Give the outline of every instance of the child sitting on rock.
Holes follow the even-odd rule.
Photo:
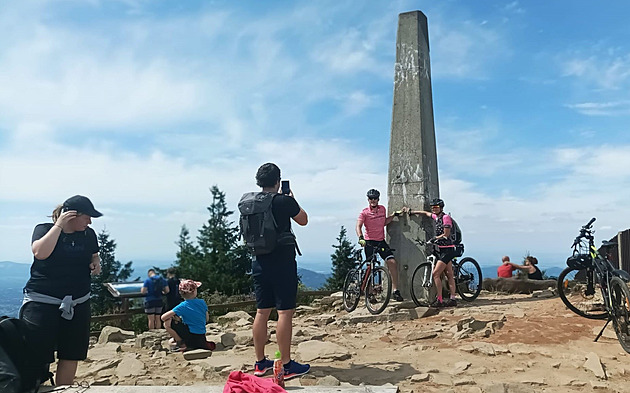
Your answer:
[[[209,319],[208,312],[208,308],[204,300],[197,298],[197,289],[202,283],[187,279],[181,279],[179,286],[179,292],[184,301],[179,304],[169,311],[163,314],[161,318],[167,331],[171,336],[171,344],[176,344],[174,349],[183,351],[194,349],[203,349],[214,350],[216,346],[214,342],[210,342],[206,340],[206,324]]]

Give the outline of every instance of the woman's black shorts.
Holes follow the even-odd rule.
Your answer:
[[[443,262],[447,264],[452,261],[453,258],[458,257],[458,251],[453,247],[450,247],[446,248],[440,248],[439,257],[438,255],[438,260]]]
[[[65,360],[84,360],[87,356],[89,343],[90,321],[90,300],[74,306],[74,316],[72,320],[67,320],[61,317],[61,312],[58,305],[53,305],[34,302],[29,302],[22,307],[20,317],[27,325],[27,338],[36,350],[36,355],[43,362],[52,364],[55,360],[53,352],[57,351],[57,358]]]

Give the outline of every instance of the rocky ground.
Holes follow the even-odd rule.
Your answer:
[[[313,365],[309,375],[290,381],[286,385],[397,385],[402,392],[587,392],[594,391],[627,392],[630,379],[630,356],[622,350],[611,328],[596,344],[592,341],[604,322],[584,319],[567,310],[559,299],[546,291],[532,295],[500,295],[485,292],[473,303],[460,303],[459,307],[438,311],[415,307],[408,302],[395,304],[376,317],[369,315],[362,304],[350,315],[341,309],[339,295],[322,299],[310,307],[300,306],[294,328],[294,359]],[[143,385],[222,385],[231,370],[253,371],[254,354],[251,337],[251,317],[243,312],[233,312],[208,325],[208,338],[220,344],[211,356],[203,351],[172,353],[167,351],[166,333],[162,331],[147,332],[137,337],[114,328],[106,328],[88,353],[89,359],[80,364],[76,379],[98,384]],[[272,355],[277,348],[272,324],[267,354]]]

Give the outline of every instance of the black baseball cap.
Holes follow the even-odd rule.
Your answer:
[[[91,217],[99,217],[103,214],[95,209],[91,201],[87,197],[79,195],[74,196],[69,198],[63,203],[63,207],[69,210],[75,210],[79,213],[85,214]]]

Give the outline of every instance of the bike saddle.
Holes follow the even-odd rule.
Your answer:
[[[620,269],[616,269],[614,270],[613,271],[613,275],[615,275],[619,277],[625,282],[627,283],[630,282],[630,274],[624,270]]]
[[[602,247],[616,246],[619,244],[615,241],[602,241]]]

